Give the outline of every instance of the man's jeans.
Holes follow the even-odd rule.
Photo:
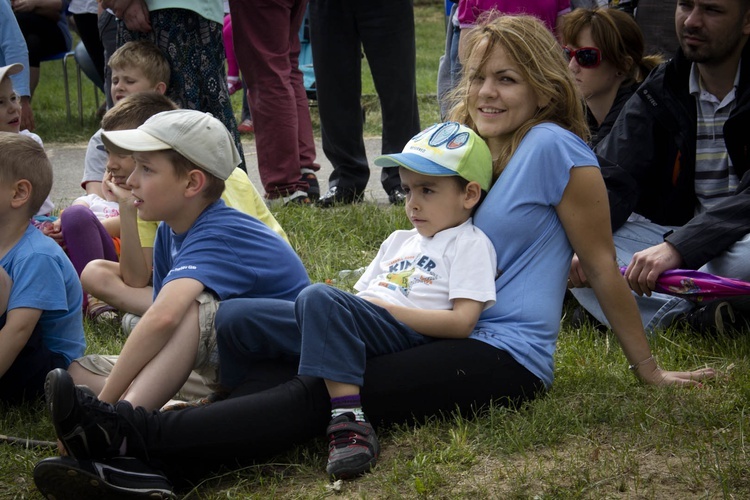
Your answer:
[[[618,266],[628,266],[634,253],[664,242],[663,234],[678,227],[662,226],[646,221],[628,221],[613,234],[617,255]],[[648,334],[652,334],[656,328],[667,328],[680,316],[692,310],[697,305],[687,300],[660,293],[652,293],[650,297],[634,295],[640,311],[644,328]],[[750,233],[698,270],[725,277],[750,280]],[[599,321],[610,328],[610,326],[591,288],[575,288],[570,291],[580,304]],[[750,297],[744,296],[729,300],[737,310],[750,310]]]

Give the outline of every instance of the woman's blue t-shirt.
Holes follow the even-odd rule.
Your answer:
[[[475,214],[474,223],[487,234],[496,248],[499,276],[496,282],[497,300],[494,306],[484,311],[471,338],[485,342],[505,351],[549,386],[553,379],[553,356],[556,345],[567,279],[573,252],[556,210],[568,183],[571,167],[598,166],[595,155],[579,137],[554,124],[545,123],[533,127],[523,139],[512,158]]]

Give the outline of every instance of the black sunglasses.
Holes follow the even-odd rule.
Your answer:
[[[579,66],[586,68],[596,68],[601,62],[601,52],[598,48],[590,47],[582,47],[578,49],[572,49],[566,46],[562,46],[564,52],[569,62],[574,56]]]

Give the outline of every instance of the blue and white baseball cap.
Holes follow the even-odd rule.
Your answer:
[[[378,156],[374,161],[375,165],[382,167],[391,167],[400,166],[421,174],[432,176],[459,176],[468,181],[476,181],[484,191],[488,191],[492,182],[493,167],[491,153],[485,141],[467,126],[454,122],[447,122],[432,125],[415,136],[408,142],[401,153]]]

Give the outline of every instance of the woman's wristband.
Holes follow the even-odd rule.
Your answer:
[[[650,361],[654,360],[653,354],[648,357],[636,363],[629,365],[629,370],[634,371],[635,371],[641,366],[649,362]]]

